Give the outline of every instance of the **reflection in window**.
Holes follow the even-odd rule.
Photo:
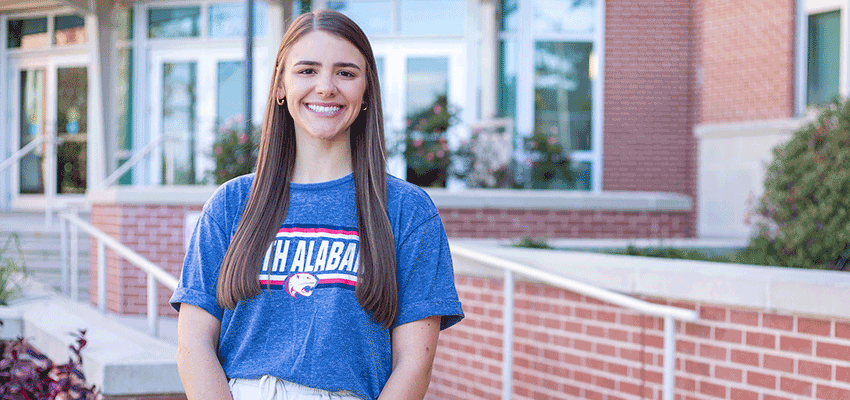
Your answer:
[[[219,62],[217,74],[218,83],[216,124],[219,129],[233,127],[244,132],[244,128],[236,125],[239,121],[244,121],[245,105],[245,97],[243,94],[245,90],[245,70],[243,61],[231,61],[227,62]]]
[[[448,89],[448,59],[444,57],[419,57],[407,59],[407,74],[406,113],[407,125],[405,151],[407,166],[407,180],[419,186],[432,187],[445,187],[450,159],[446,136],[446,131],[450,123],[447,97]]]
[[[184,63],[163,63],[163,83],[162,126],[161,135],[170,137],[174,140],[166,142],[162,163],[163,183],[170,184],[196,184],[195,167],[195,143],[196,129],[195,122],[197,74],[195,62]]]
[[[400,11],[399,32],[403,34],[424,35],[460,35],[464,34],[465,8],[465,1],[461,0],[399,0]]]
[[[22,148],[43,134],[45,130],[46,97],[45,70],[41,69],[20,70],[20,97],[19,101],[20,119],[20,148]],[[37,194],[44,193],[44,175],[45,159],[44,145],[41,146],[23,156],[20,160],[19,190],[21,194]]]
[[[57,135],[61,140],[57,147],[57,191],[61,194],[75,193],[80,194],[85,192],[87,179],[87,119],[88,89],[87,68],[83,67],[57,68]]]
[[[500,86],[499,112],[502,117],[516,118],[517,74],[517,46],[515,41],[506,40],[500,43],[500,72],[499,76]]]
[[[77,15],[66,15],[64,16],[58,16],[54,17],[54,34],[53,43],[56,45],[65,45],[82,44],[86,42],[86,38],[85,19]]]
[[[536,42],[535,50],[535,133],[550,135],[558,141],[567,152],[591,149],[591,100],[592,84],[589,71],[592,48],[592,43]]]
[[[839,93],[840,43],[841,37],[840,33],[841,25],[840,11],[810,15],[808,27],[808,54],[807,105],[819,105],[827,103]]]
[[[133,40],[133,9],[130,7],[120,7],[117,14],[116,29],[118,40]]]
[[[212,4],[209,8],[209,36],[214,37],[240,37],[245,35],[245,15],[246,7],[243,1],[238,3],[222,3]],[[263,36],[265,33],[267,3],[265,1],[254,1],[253,30],[254,36]]]
[[[501,31],[510,31],[512,32],[517,30],[519,23],[519,0],[503,0],[501,3]]]
[[[327,8],[341,12],[357,23],[363,30],[366,34],[387,33],[391,33],[392,27],[392,0],[329,0],[327,3]]]
[[[595,4],[596,0],[533,0],[532,4],[533,10],[533,28],[534,32],[591,32],[594,30],[595,18]]]
[[[169,38],[192,37],[198,37],[200,32],[199,29],[200,11],[200,7],[186,7],[184,8],[166,8],[150,9],[148,17],[149,29],[149,38]]]
[[[132,114],[132,88],[133,70],[132,65],[133,49],[117,49],[117,73],[116,77],[117,89],[117,96],[116,100],[118,123],[117,153],[118,166],[120,166],[129,159],[133,145],[132,126],[133,121]],[[119,184],[132,184],[132,173],[125,173],[118,181]]]
[[[40,18],[8,20],[7,43],[7,48],[34,48],[48,46],[47,22],[47,18]]]

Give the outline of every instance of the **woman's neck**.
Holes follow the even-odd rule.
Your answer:
[[[327,141],[322,141],[311,138],[296,138],[296,159],[292,179],[293,183],[310,183],[325,182],[343,177],[353,171],[352,166],[350,143],[347,136],[343,140]]]

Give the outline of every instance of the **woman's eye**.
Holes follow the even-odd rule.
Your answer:
[[[348,71],[342,70],[344,71],[340,71],[339,74],[345,77],[355,77],[355,74],[349,71]]]
[[[304,69],[297,72],[300,74],[310,74],[314,73],[314,70],[310,68],[306,69]]]

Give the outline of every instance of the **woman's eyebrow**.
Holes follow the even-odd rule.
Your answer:
[[[334,64],[334,67],[341,68],[354,68],[359,70],[361,69],[357,64],[346,62],[338,62]],[[320,62],[307,60],[300,60],[293,65],[297,66],[300,65],[315,66],[319,66],[323,65]]]

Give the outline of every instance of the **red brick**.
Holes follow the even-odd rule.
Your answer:
[[[686,323],[685,327],[686,327],[685,331],[687,335],[692,336],[703,338],[710,338],[711,332],[711,327],[704,325],[692,323]]]
[[[797,324],[797,332],[823,336],[831,336],[831,321],[819,319],[798,317]]]
[[[818,383],[816,391],[816,398],[824,400],[845,400],[850,399],[850,390],[842,388],[838,388],[831,386],[819,384]]]
[[[743,331],[734,329],[729,329],[714,327],[714,338],[717,340],[729,342],[734,343],[742,343],[743,339]]]
[[[699,381],[699,393],[700,393],[724,399],[727,398],[726,393],[726,387],[719,385],[703,381]]]
[[[835,337],[845,339],[850,339],[850,323],[836,322],[835,325]]]
[[[763,361],[763,366],[768,369],[775,370],[792,373],[794,372],[794,360],[790,358],[784,357],[765,354]]]
[[[837,366],[836,369],[836,380],[841,381],[848,383],[850,383],[850,368],[841,366]]]
[[[699,311],[699,315],[701,319],[708,320],[724,322],[727,321],[727,310],[726,308],[710,306],[701,306]]]
[[[696,350],[696,345],[694,342],[681,340],[676,340],[676,351],[687,354],[694,355]]]
[[[818,357],[829,358],[835,359],[843,361],[850,361],[850,346],[835,344],[830,343],[818,342],[816,346],[816,354]]]
[[[724,361],[728,359],[728,351],[726,348],[704,344],[700,344],[700,356],[706,357],[718,360]]]
[[[764,374],[752,371],[748,371],[746,379],[747,384],[752,385],[763,387],[769,389],[776,389],[776,376],[774,375]]]
[[[795,400],[787,397],[782,397],[773,395],[765,394],[762,400]]]
[[[746,332],[746,345],[761,347],[770,349],[774,349],[776,346],[776,336],[771,334],[766,334],[754,332]]]
[[[827,380],[831,380],[832,376],[832,366],[827,364],[802,360],[798,360],[797,370],[799,374],[805,375]]]
[[[709,364],[689,360],[685,360],[685,370],[690,373],[695,374],[706,376],[710,376],[710,368]]]
[[[746,351],[742,350],[732,349],[731,352],[731,360],[736,363],[744,364],[759,367],[759,354],[754,352]]]
[[[737,382],[742,382],[743,378],[743,372],[741,369],[731,368],[727,368],[719,365],[715,367],[714,376],[717,378]]]
[[[759,316],[757,312],[748,311],[732,309],[730,311],[730,320],[734,323],[754,326],[758,326],[759,322]]]
[[[801,395],[806,396],[810,396],[812,392],[812,383],[783,376],[780,379],[780,390],[787,392]]]
[[[793,330],[793,316],[770,314],[762,314],[762,326],[768,328],[784,330],[791,331]]]
[[[791,351],[799,353],[808,354],[812,354],[813,346],[813,341],[809,339],[793,338],[794,337],[780,336],[780,349],[784,351]]]
[[[730,398],[736,400],[759,400],[758,393],[752,391],[735,388],[731,388],[731,394]]]

